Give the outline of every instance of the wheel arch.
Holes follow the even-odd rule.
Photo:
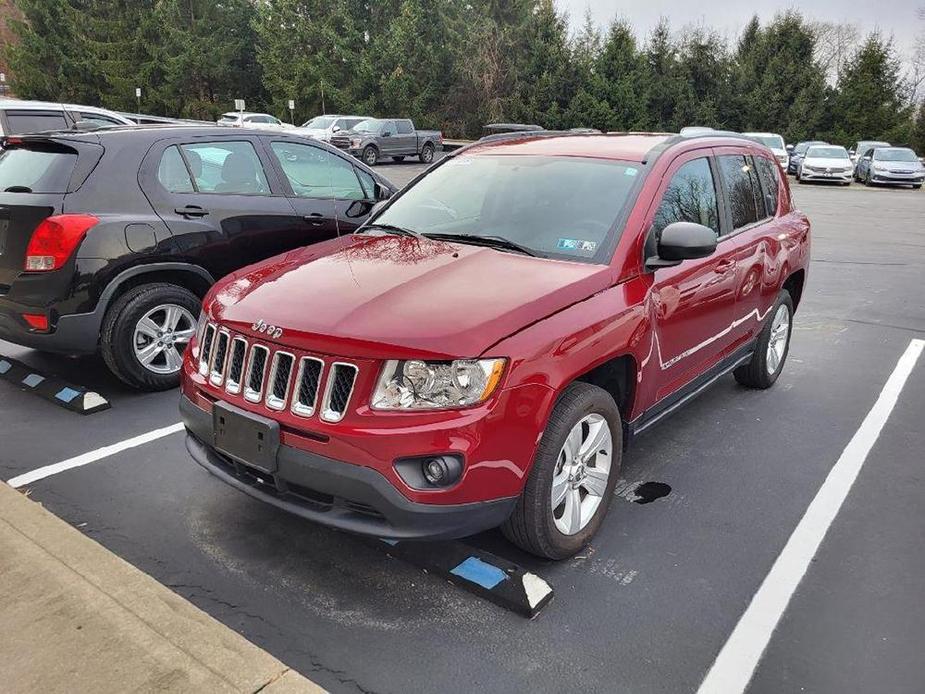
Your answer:
[[[113,302],[132,288],[145,284],[164,282],[180,286],[192,292],[201,300],[215,281],[211,274],[203,268],[195,264],[176,262],[167,262],[135,266],[122,271],[108,283],[101,295],[97,305],[97,312],[102,316]]]
[[[624,422],[628,421],[632,409],[638,368],[635,358],[629,354],[622,354],[610,358],[575,377],[571,382],[582,382],[597,386],[606,391],[614,398]]]
[[[800,303],[805,283],[805,269],[801,268],[791,273],[785,280],[781,288],[788,290],[793,302],[795,311]]]

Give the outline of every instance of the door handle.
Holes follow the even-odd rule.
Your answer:
[[[303,220],[307,222],[313,226],[322,226],[324,222],[324,218],[322,214],[318,213],[314,213],[303,216]]]
[[[175,213],[185,217],[202,217],[210,214],[207,210],[197,205],[185,205],[187,206],[175,208]]]

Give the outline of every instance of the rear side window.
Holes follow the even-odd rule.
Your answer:
[[[762,184],[763,195],[768,216],[773,216],[777,215],[779,188],[780,183],[779,176],[779,169],[776,163],[763,157],[755,157],[757,171]]]
[[[682,221],[701,224],[712,229],[718,236],[720,232],[716,189],[708,158],[698,158],[684,164],[673,176],[663,196],[654,220],[655,231],[659,233],[671,223]]]
[[[207,142],[180,145],[193,175],[196,191],[203,193],[213,193],[259,195],[269,195],[270,191],[266,176],[258,156],[252,144],[246,141]]]
[[[42,193],[65,193],[77,160],[77,153],[68,150],[36,149],[14,147],[0,150],[0,192],[11,191]]]
[[[397,130],[398,134],[411,134],[413,131],[412,123],[407,120],[398,120],[397,123]]]
[[[761,203],[761,194],[756,175],[748,160],[743,155],[722,155],[718,159],[723,180],[724,191],[731,214],[733,230],[749,225],[766,216],[763,203],[759,214],[759,203]]]
[[[9,110],[5,113],[7,123],[6,134],[22,134],[40,132],[52,130],[65,130],[69,128],[70,124],[62,111],[41,111],[23,110],[19,111]]]
[[[271,147],[296,196],[305,198],[361,200],[366,197],[352,165],[339,157],[317,147],[289,142],[273,142]]]
[[[190,193],[195,191],[188,171],[177,146],[170,146],[164,151],[158,168],[157,177],[162,186],[171,192],[180,193]]]
[[[99,124],[105,126],[124,125],[121,121],[101,114],[89,112],[80,112],[79,115],[82,121],[85,121]]]

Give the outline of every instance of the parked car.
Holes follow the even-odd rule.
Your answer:
[[[218,126],[233,127],[247,127],[266,130],[277,130],[294,127],[292,124],[284,122],[277,118],[269,114],[261,113],[239,112],[227,112],[219,118],[217,122]]]
[[[848,151],[856,170],[858,159],[871,148],[882,147],[890,147],[891,143],[884,141],[865,140],[856,142],[854,146]]]
[[[350,130],[363,121],[370,117],[342,115],[320,115],[304,123],[296,129],[299,134],[328,142],[335,133]]]
[[[217,125],[212,121],[207,121],[192,119],[184,119],[144,114],[124,112],[117,113],[135,124],[142,125]]]
[[[799,164],[796,177],[800,183],[821,181],[834,182],[844,185],[850,185],[852,179],[854,168],[847,151],[844,147],[833,145],[813,145],[808,148]]]
[[[739,136],[517,134],[481,141],[452,154],[390,200],[355,234],[285,254],[226,276],[205,297],[201,328],[184,358],[181,410],[193,459],[220,479],[259,500],[327,525],[386,539],[459,537],[499,525],[518,546],[542,557],[565,558],[586,545],[603,521],[620,474],[624,442],[645,431],[730,371],[743,386],[768,389],[778,379],[787,357],[793,314],[800,303],[809,262],[809,221],[793,208],[787,182],[767,148]]]
[[[89,124],[96,127],[106,127],[118,125],[134,125],[133,121],[119,114],[101,108],[71,104],[11,99],[0,99],[0,136],[77,128],[79,123]]]
[[[855,177],[869,186],[875,184],[911,185],[915,189],[919,189],[925,181],[925,168],[913,150],[909,148],[899,147],[868,147],[859,158]]]
[[[796,144],[790,153],[787,168],[787,173],[794,175],[798,172],[799,165],[803,158],[807,149],[812,146],[817,145],[823,145],[827,142],[816,140],[811,141],[803,141]]]
[[[194,330],[202,297],[216,279],[243,266],[285,251],[351,232],[366,219],[375,201],[389,197],[395,188],[365,166],[333,148],[292,135],[244,129],[230,132],[213,127],[135,127],[130,129],[13,137],[5,139],[0,161],[0,339],[49,352],[91,354],[100,351],[111,370],[128,385],[146,389],[164,389],[177,385],[182,354]]]
[[[357,124],[352,130],[339,132],[330,139],[331,144],[347,151],[364,161],[367,165],[372,166],[385,157],[390,157],[396,161],[401,161],[408,156],[417,156],[423,164],[432,162],[436,151],[443,150],[443,137],[441,131],[427,130],[417,130],[410,119],[368,119]]]
[[[769,148],[782,167],[786,168],[789,160],[789,154],[782,136],[776,133],[756,132],[742,133],[744,137],[751,139]]]

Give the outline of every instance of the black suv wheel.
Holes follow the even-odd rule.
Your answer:
[[[549,559],[562,559],[572,556],[589,542],[604,520],[619,476],[622,456],[622,427],[620,413],[614,400],[608,392],[591,384],[575,382],[566,389],[555,406],[541,440],[531,472],[513,513],[501,528],[508,539],[530,553]]]
[[[191,291],[173,284],[157,283],[143,285],[133,288],[117,299],[109,309],[104,320],[101,338],[101,349],[105,362],[117,377],[130,386],[145,390],[163,390],[175,387],[179,384],[183,354],[195,332],[201,302]]]

